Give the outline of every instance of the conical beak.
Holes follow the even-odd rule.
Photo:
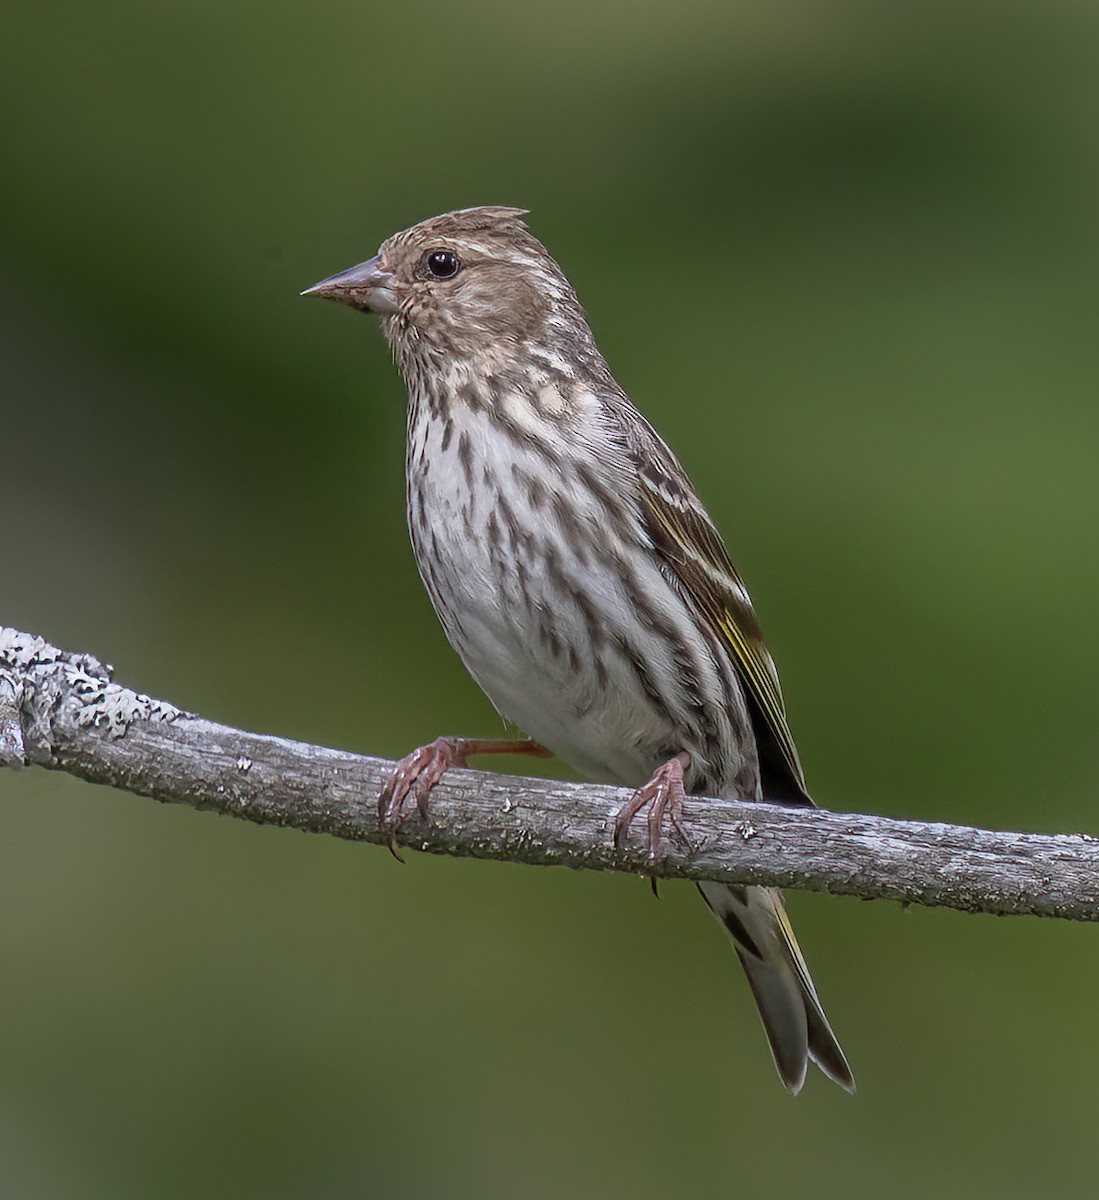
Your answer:
[[[330,276],[303,290],[300,295],[327,298],[360,310],[378,313],[395,313],[399,303],[395,290],[396,280],[394,276],[380,267],[378,258],[374,257],[353,267]]]

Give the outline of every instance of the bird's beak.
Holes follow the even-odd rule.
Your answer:
[[[396,313],[399,303],[395,288],[396,278],[380,266],[378,258],[374,257],[353,267],[330,276],[301,291],[301,296],[317,296],[330,299],[360,310],[386,314]]]

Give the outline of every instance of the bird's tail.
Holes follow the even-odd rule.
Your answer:
[[[788,1089],[796,1095],[804,1083],[808,1061],[813,1061],[826,1075],[850,1093],[856,1088],[848,1062],[823,1010],[786,913],[780,890],[755,886],[741,887],[705,882],[698,885],[705,901],[732,937],[756,1001],[780,1077]]]

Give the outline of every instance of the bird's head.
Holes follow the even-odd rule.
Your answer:
[[[502,207],[478,207],[446,213],[421,222],[385,240],[375,257],[323,280],[301,293],[320,296],[381,317],[384,330],[396,351],[461,359],[526,342],[551,342],[558,336],[589,336],[583,313],[561,269],[521,220],[526,210]]]

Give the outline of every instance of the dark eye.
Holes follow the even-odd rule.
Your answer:
[[[437,279],[449,279],[454,277],[460,269],[460,260],[456,254],[447,250],[428,251],[423,261],[430,275]]]

